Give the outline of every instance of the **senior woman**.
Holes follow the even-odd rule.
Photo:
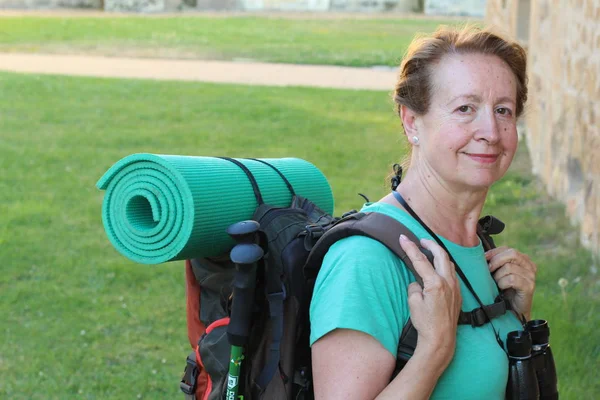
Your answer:
[[[477,223],[490,187],[505,174],[517,149],[517,118],[522,114],[527,95],[526,54],[518,44],[505,40],[486,29],[469,27],[461,29],[441,28],[431,35],[413,40],[402,63],[394,97],[406,137],[411,145],[410,168],[397,189],[379,201],[366,204],[362,211],[383,213],[400,221],[421,239],[421,245],[434,255],[433,266],[414,243],[400,236],[400,243],[423,279],[422,288],[398,257],[380,242],[358,235],[341,240],[329,249],[318,276],[310,309],[314,386],[316,399],[504,399],[508,373],[508,357],[501,345],[509,331],[522,329],[520,318],[529,318],[535,284],[536,266],[527,256],[513,249],[502,247],[485,252],[477,233]],[[480,306],[475,295],[486,305],[493,303],[499,289],[503,290],[513,310],[479,327],[457,324],[460,310],[469,311]],[[414,355],[392,380],[398,343],[402,329],[409,316],[419,335]],[[473,288],[474,294],[459,277],[448,253],[433,240],[424,224],[440,239]],[[411,209],[422,222],[411,216]]]

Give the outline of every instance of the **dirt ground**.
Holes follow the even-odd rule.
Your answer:
[[[260,63],[256,62],[237,62],[135,58],[44,54],[0,53],[0,70],[22,73],[108,77],[115,78],[192,81],[274,86],[298,86],[349,89],[380,90],[393,90],[396,75],[396,70],[384,68],[357,68],[343,67]]]

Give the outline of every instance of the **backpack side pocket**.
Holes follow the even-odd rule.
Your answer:
[[[201,400],[222,400],[226,387],[227,377],[229,368],[230,346],[227,335],[227,330],[229,323],[229,316],[215,321],[207,327],[205,334],[199,340],[197,353],[197,361],[201,368],[206,372],[208,379],[206,392]]]

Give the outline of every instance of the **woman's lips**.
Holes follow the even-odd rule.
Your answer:
[[[499,155],[500,154],[482,154],[466,153],[466,155],[476,162],[484,163],[485,164],[489,164],[493,163],[498,159]]]

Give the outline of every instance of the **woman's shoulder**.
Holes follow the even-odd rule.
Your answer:
[[[373,276],[375,280],[382,278],[386,280],[395,282],[404,281],[406,285],[415,279],[400,258],[384,244],[367,236],[357,235],[339,240],[330,247],[323,260],[317,280],[323,282],[328,281],[335,276],[335,281],[355,279],[360,282],[368,276]]]
[[[409,312],[406,295],[408,285],[415,279],[397,256],[381,242],[365,236],[355,235],[339,240],[331,246],[325,256],[316,280],[310,308],[311,326],[311,344],[332,330],[339,328],[358,330],[376,338],[391,354],[395,356],[401,330],[409,316]]]

